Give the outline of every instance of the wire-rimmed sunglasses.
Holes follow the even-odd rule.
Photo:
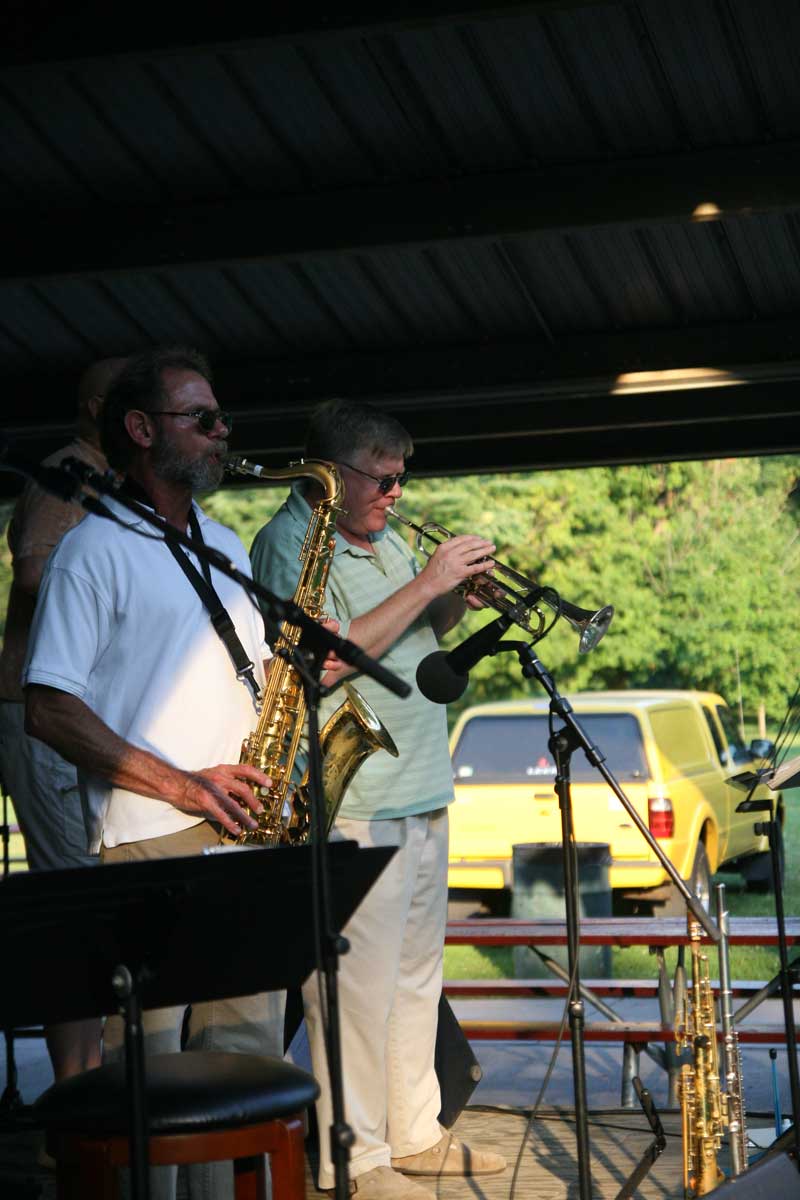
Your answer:
[[[386,495],[396,484],[402,488],[408,481],[411,471],[407,468],[401,473],[381,477],[377,477],[372,474],[350,464],[342,461],[340,465],[345,467],[373,480],[378,485],[378,489],[382,495]]]
[[[168,410],[149,410],[147,415],[165,415],[193,418],[204,432],[209,433],[213,430],[218,420],[230,432],[233,422],[233,417],[229,412],[219,409],[197,409],[188,411]]]

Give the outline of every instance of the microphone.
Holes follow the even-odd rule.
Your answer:
[[[458,699],[467,688],[469,671],[480,659],[494,652],[502,636],[512,623],[512,618],[504,612],[500,617],[487,624],[450,652],[436,651],[428,655],[419,663],[416,674],[417,685],[424,696],[435,703],[447,703]]]

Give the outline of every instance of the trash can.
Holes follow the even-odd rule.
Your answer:
[[[544,918],[566,918],[566,912],[562,844],[558,843],[529,843],[512,845],[512,867],[513,875],[511,909],[511,917],[533,921]],[[578,907],[580,917],[610,917],[612,911],[611,890],[609,882],[610,846],[604,843],[576,843]],[[582,979],[609,977],[611,972],[611,946],[589,946],[580,950],[579,971]],[[534,951],[524,946],[515,946],[512,951],[515,978],[553,978],[552,974]],[[546,954],[567,969],[568,965],[567,946],[542,946]]]

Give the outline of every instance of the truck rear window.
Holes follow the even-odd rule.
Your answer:
[[[454,776],[457,782],[484,783],[510,783],[554,780],[556,768],[548,747],[549,723],[547,715],[498,715],[471,718],[464,727],[453,754]],[[605,757],[606,765],[620,781],[634,781],[646,778],[648,774],[640,728],[635,718],[627,714],[578,714],[579,724],[587,736]],[[571,778],[573,782],[602,782],[601,774],[591,766],[582,749],[578,749],[571,757]]]

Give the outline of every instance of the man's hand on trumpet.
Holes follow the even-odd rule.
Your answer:
[[[454,536],[439,544],[431,555],[423,571],[423,575],[429,576],[438,594],[454,591],[475,577],[487,574],[495,566],[491,556],[497,546],[478,535],[464,534]]]
[[[494,565],[493,555],[496,545],[477,535],[464,534],[451,537],[439,544],[429,558],[422,574],[429,574],[440,596],[429,606],[429,613],[436,635],[440,638],[461,619],[465,605],[473,609],[486,608],[486,600],[469,592],[479,581],[488,580]]]
[[[503,588],[493,582],[491,571],[487,571],[470,578],[462,587],[461,592],[467,606],[472,609],[481,609],[492,606],[491,598],[495,597],[499,600],[504,598],[506,594]],[[480,594],[472,589],[480,589]]]

